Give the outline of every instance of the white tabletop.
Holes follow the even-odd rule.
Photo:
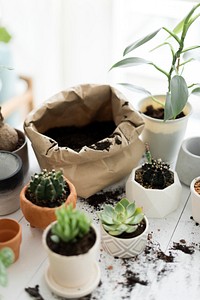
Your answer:
[[[197,225],[191,218],[191,205],[189,196],[190,192],[188,187],[183,186],[181,202],[177,210],[165,218],[161,219],[149,219],[149,239],[146,250],[136,258],[128,259],[119,259],[109,256],[101,247],[98,258],[101,271],[101,283],[92,294],[83,299],[100,300],[112,300],[131,299],[154,300],[185,299],[199,300],[200,290],[200,225]],[[23,300],[34,299],[29,296],[24,288],[39,286],[40,293],[44,300],[65,299],[57,296],[52,293],[47,286],[44,277],[44,273],[48,266],[47,256],[44,250],[41,242],[42,230],[31,228],[23,216],[21,210],[18,211],[6,217],[17,219],[22,226],[22,241],[20,254],[20,258],[8,269],[9,283],[6,288],[0,287],[0,300]],[[86,211],[94,221],[99,226],[95,208],[78,199],[77,203],[77,207]],[[29,151],[30,167],[27,181],[34,172],[40,170],[31,146],[29,145]],[[191,255],[179,250],[172,249],[177,242],[180,245],[185,245],[187,250],[190,245],[194,251]],[[190,127],[187,135],[197,135],[192,123],[188,123]],[[133,277],[135,277],[137,283],[133,284]],[[118,186],[124,187],[123,181]],[[193,121],[198,123],[199,127],[199,119]],[[167,257],[172,262],[166,262]],[[164,253],[169,257],[164,256]]]

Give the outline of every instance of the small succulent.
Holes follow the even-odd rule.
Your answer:
[[[142,165],[141,169],[139,169],[135,176],[135,180],[146,188],[158,189],[162,189],[166,187],[174,182],[174,175],[172,171],[170,171],[170,165],[164,162],[160,159],[152,159],[150,151],[148,144],[146,144],[146,148],[145,155],[146,153],[147,162]]]
[[[73,208],[72,204],[67,205],[69,206],[64,206],[64,205],[56,210],[56,215],[57,221],[52,227],[51,231],[52,233],[51,238],[54,242],[58,243],[59,241],[68,242],[74,242],[86,235],[89,232],[91,224],[91,220],[85,215],[85,213]]]
[[[5,247],[0,250],[0,285],[5,287],[7,285],[8,281],[7,270],[6,270],[14,261],[14,253],[11,248],[7,247]]]
[[[117,203],[114,207],[110,205],[105,205],[104,210],[99,213],[99,217],[102,223],[103,228],[111,235],[114,236],[118,236],[122,234],[123,233],[132,233],[137,230],[138,227],[141,222],[144,218],[144,215],[142,211],[142,208],[137,208],[134,202],[130,202],[128,199],[124,198]]]
[[[53,203],[63,196],[66,192],[65,193],[66,186],[66,182],[63,175],[61,171],[57,171],[53,170],[48,172],[45,168],[41,173],[36,173],[32,176],[27,190],[31,198],[36,205],[41,205],[41,203],[45,204],[46,202]],[[62,201],[61,205],[64,202]]]

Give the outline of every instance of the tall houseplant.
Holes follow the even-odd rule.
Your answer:
[[[176,119],[176,121],[166,133],[169,136],[164,136],[165,140],[169,137],[170,132],[175,133],[179,131],[180,129],[173,128],[179,120],[185,119],[179,115],[184,111],[184,114],[189,114],[191,108],[187,105],[190,93],[199,94],[200,90],[199,84],[193,83],[187,83],[183,75],[184,66],[193,60],[197,58],[197,56],[192,56],[192,50],[200,48],[199,44],[185,48],[185,41],[191,26],[200,15],[198,12],[196,15],[196,10],[200,7],[200,2],[191,9],[187,15],[172,31],[165,27],[160,28],[148,35],[134,42],[125,48],[123,55],[125,56],[136,49],[150,41],[163,29],[167,34],[167,38],[159,45],[152,50],[164,47],[165,46],[169,47],[171,62],[167,71],[153,62],[139,57],[126,57],[114,64],[111,69],[119,67],[131,67],[144,64],[152,66],[166,77],[168,85],[168,88],[165,97],[159,97],[152,95],[149,91],[142,87],[139,87],[130,83],[121,83],[122,85],[135,92],[143,93],[148,96],[147,103],[143,101],[140,108],[146,123],[146,107],[143,106],[152,104],[154,109],[160,106],[163,110],[163,117],[165,124],[162,123],[162,128],[159,132],[158,123],[145,124],[146,130],[151,131],[154,126],[156,129],[157,133],[163,133],[165,130],[164,126],[172,121]],[[145,142],[150,143],[152,152],[153,152],[152,145],[156,141],[151,142],[148,133],[144,130],[143,135]],[[186,124],[183,131],[175,139],[179,138],[179,145],[184,134],[184,130],[186,129]],[[150,122],[151,115],[147,117],[147,123]],[[151,140],[154,138],[151,134]],[[161,157],[166,160],[167,157]],[[161,139],[162,135],[157,138]],[[158,143],[155,148],[159,147]],[[153,153],[154,157],[158,156]],[[163,145],[161,141],[159,145]],[[176,152],[177,152],[179,147],[177,147]],[[163,147],[164,150],[167,147]],[[162,154],[164,151],[160,151]],[[168,143],[170,142],[168,138]]]

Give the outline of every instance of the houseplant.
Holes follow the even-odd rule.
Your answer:
[[[6,247],[11,248],[14,254],[14,261],[15,261],[19,258],[20,252],[20,248],[22,240],[22,231],[21,226],[16,220],[8,218],[3,218],[1,219],[0,220],[0,249],[2,249]]]
[[[171,170],[169,164],[165,163],[160,159],[152,159],[148,144],[146,146],[146,151],[145,151],[147,160],[144,164],[137,167],[132,171],[126,183],[126,195],[131,201],[135,201],[137,205],[142,207],[147,217],[154,218],[162,218],[166,216],[177,208],[180,202],[180,198],[182,189],[177,173],[175,171]]]
[[[20,203],[19,198],[19,194],[21,189],[23,185],[23,176],[22,161],[20,157],[16,154],[12,152],[0,150],[0,215],[6,215],[11,213],[19,209]]]
[[[190,195],[192,211],[192,215],[194,220],[198,223],[200,223],[200,176],[194,178],[191,183],[190,186],[191,195]]]
[[[167,38],[158,46],[153,49],[156,49],[165,46],[169,47],[171,62],[167,71],[153,62],[139,57],[127,57],[114,64],[111,69],[118,67],[130,67],[145,64],[152,66],[166,77],[168,87],[166,95],[155,96],[145,89],[129,83],[121,83],[126,87],[134,91],[146,94],[149,97],[141,101],[139,108],[145,121],[145,129],[142,135],[144,141],[150,144],[152,153],[154,157],[158,157],[158,154],[162,155],[162,159],[171,163],[178,151],[187,125],[187,115],[190,115],[191,107],[189,103],[188,104],[189,93],[199,94],[200,90],[199,84],[187,83],[182,74],[185,65],[194,59],[196,59],[196,55],[191,56],[193,50],[199,48],[199,45],[185,47],[186,38],[188,34],[188,31],[193,23],[199,16],[199,14],[195,14],[200,4],[200,2],[191,9],[187,15],[172,31],[165,27],[163,27],[129,45],[124,51],[124,56],[153,39],[158,34],[161,29],[167,33]],[[170,144],[170,148],[173,149],[173,153],[168,156],[169,148],[168,146],[165,153],[165,150],[167,143]],[[176,136],[174,140],[170,142],[171,134]],[[173,146],[177,139],[178,136],[178,144]],[[179,126],[179,122],[184,123]],[[166,122],[163,124],[162,119]],[[159,138],[156,140],[155,135]],[[162,128],[158,128],[161,124]],[[167,126],[171,126],[168,130]],[[150,133],[152,137],[148,137]],[[159,110],[159,117],[157,114]],[[155,118],[160,120],[155,120]],[[164,146],[160,148],[163,144]]]
[[[57,220],[49,225],[45,230],[43,234],[43,245],[47,252],[49,261],[49,266],[45,274],[46,281],[50,289],[58,295],[71,298],[76,298],[84,296],[92,292],[92,290],[96,288],[100,280],[100,270],[96,259],[96,255],[99,248],[99,235],[95,227],[91,224],[91,220],[86,216],[84,212],[77,210],[70,204],[67,207],[63,206],[55,211]]]
[[[3,287],[7,286],[8,281],[7,270],[6,270],[14,261],[14,254],[12,250],[13,249],[7,248],[9,247],[5,247],[0,250],[0,286],[4,286]]]
[[[56,219],[55,212],[56,208],[64,203],[67,205],[72,203],[74,207],[76,206],[77,194],[74,186],[68,179],[63,176],[62,171],[58,171],[52,170],[48,172],[45,168],[39,173],[35,173],[31,178],[28,184],[24,186],[20,193],[20,206],[23,213],[26,219],[32,227],[44,228]]]
[[[25,135],[21,130],[17,129],[14,128],[7,123],[4,122],[4,118],[1,112],[1,106],[0,108],[0,150],[3,150],[12,152],[18,155],[19,155],[22,160],[23,166],[23,171],[25,176],[27,172],[29,165],[28,156],[28,152],[27,143]]]
[[[123,198],[114,206],[109,205],[105,205],[104,209],[99,213],[99,216],[101,224],[101,233],[102,245],[105,251],[109,254],[115,257],[126,258],[132,257],[137,255],[141,253],[144,249],[146,245],[147,240],[148,228],[148,220],[144,215],[141,208],[137,207],[135,203],[131,202],[127,199]]]

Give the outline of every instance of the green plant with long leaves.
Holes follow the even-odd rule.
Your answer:
[[[143,93],[152,97],[153,101],[157,102],[164,107],[164,120],[174,119],[181,113],[187,102],[190,94],[200,94],[200,84],[198,83],[187,84],[186,81],[182,75],[183,71],[185,65],[193,60],[198,58],[192,55],[192,50],[200,48],[200,45],[196,45],[185,48],[185,40],[189,29],[194,22],[200,15],[200,13],[196,13],[196,11],[200,6],[200,2],[192,8],[186,16],[172,31],[164,27],[160,28],[152,33],[134,42],[124,49],[123,57],[125,56],[137,48],[145,44],[152,39],[163,29],[167,34],[167,38],[164,42],[153,49],[154,50],[164,46],[168,46],[171,54],[171,64],[168,71],[164,70],[153,62],[139,57],[127,57],[119,61],[112,66],[110,70],[119,67],[129,67],[147,64],[152,66],[166,77],[168,82],[168,89],[166,95],[166,100],[164,104],[154,97],[148,90],[130,83],[119,83],[123,86],[135,92]],[[174,40],[177,47],[175,48],[170,41],[170,39]]]
[[[63,205],[62,207],[56,210],[56,217],[57,221],[52,227],[51,231],[52,233],[51,238],[54,242],[58,243],[59,241],[68,242],[74,242],[81,238],[88,233],[91,225],[91,221],[85,214],[85,213],[76,209],[70,204],[67,207]]]
[[[136,231],[139,225],[144,218],[144,215],[142,211],[142,208],[137,208],[134,202],[130,202],[128,199],[124,198],[117,203],[114,207],[110,205],[105,205],[104,210],[99,213],[99,217],[101,221],[103,227],[110,235],[117,236],[121,235],[123,233],[132,233]]]
[[[8,284],[8,280],[7,269],[14,261],[14,253],[11,248],[7,247],[5,247],[0,250],[0,285],[4,287]]]

